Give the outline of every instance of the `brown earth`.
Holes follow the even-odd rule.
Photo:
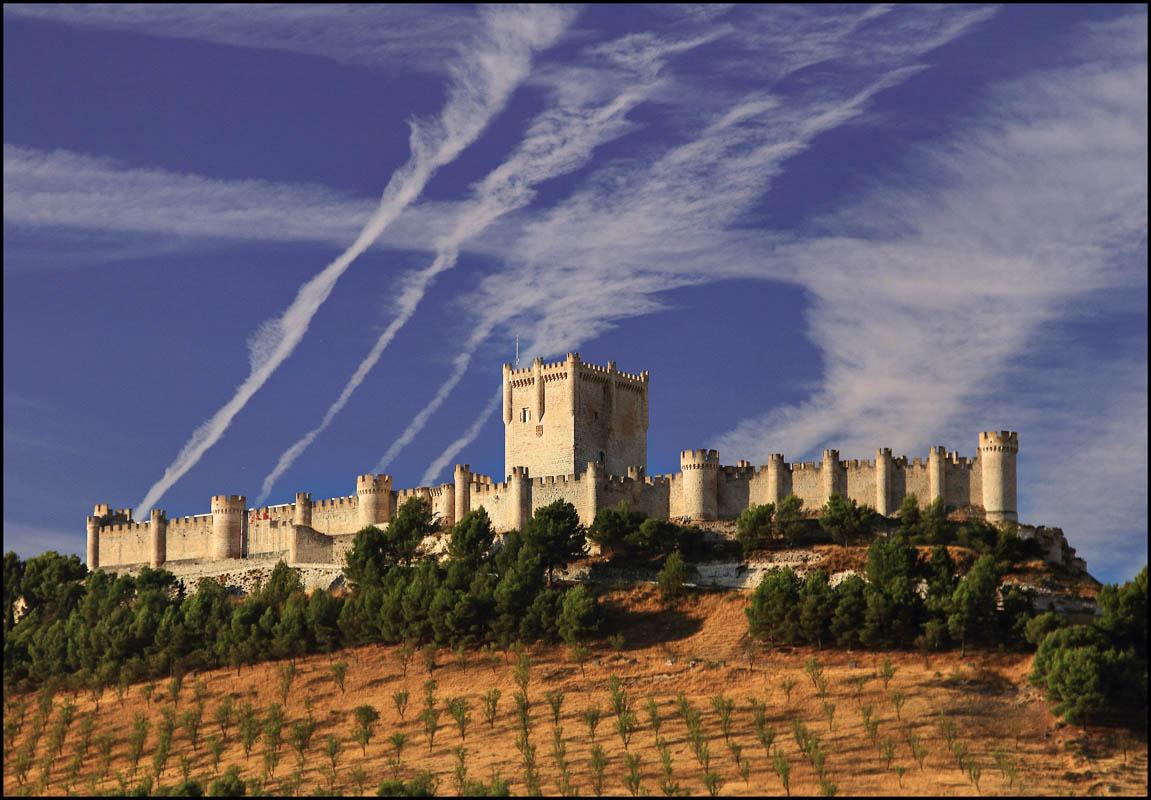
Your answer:
[[[562,647],[530,647],[533,732],[544,793],[557,794],[559,773],[552,755],[553,728],[545,691],[564,691],[561,725],[573,782],[581,795],[591,795],[590,742],[582,711],[596,704],[605,712],[595,737],[607,753],[605,794],[627,795],[625,753],[610,710],[608,676],[617,675],[630,697],[640,725],[626,752],[640,756],[641,792],[660,795],[661,765],[645,703],[653,697],[662,715],[661,736],[671,747],[675,780],[687,794],[706,794],[702,769],[689,744],[685,724],[675,712],[675,694],[682,691],[703,714],[703,730],[710,740],[711,770],[723,779],[719,795],[783,795],[783,786],[755,735],[748,698],[766,702],[777,745],[790,761],[792,794],[819,794],[819,777],[798,750],[791,724],[799,719],[823,741],[828,779],[843,794],[892,795],[1030,794],[1147,794],[1147,742],[1130,737],[1125,757],[1119,728],[1078,729],[1059,725],[1038,693],[1025,683],[1031,656],[1009,653],[940,654],[926,662],[919,654],[780,648],[747,657],[744,592],[719,592],[694,596],[674,610],[664,610],[649,588],[609,593],[610,613],[605,633],[622,633],[626,641],[619,653],[597,643],[583,671]],[[466,740],[468,778],[488,780],[494,772],[511,781],[513,794],[525,793],[517,736],[513,668],[502,653],[469,653],[465,661],[443,649],[434,672],[441,726],[430,749],[419,718],[428,674],[418,654],[402,677],[398,647],[368,646],[297,660],[300,673],[287,699],[282,759],[264,789],[285,794],[299,763],[287,737],[292,722],[305,716],[307,699],[318,725],[301,771],[301,793],[329,793],[329,760],[321,748],[330,733],[344,741],[335,776],[335,792],[355,793],[348,771],[358,766],[369,775],[368,792],[390,775],[388,738],[397,730],[407,733],[400,777],[429,769],[438,777],[440,794],[455,794],[456,749],[461,737],[445,706],[449,697],[466,697],[472,717]],[[194,752],[179,726],[162,784],[179,781],[181,755],[190,756],[190,776],[207,782],[215,772],[203,738],[218,732],[212,713],[225,693],[262,711],[280,700],[277,662],[200,674],[208,689],[200,747]],[[167,682],[159,682],[150,705],[144,702],[142,685],[132,686],[122,702],[107,691],[99,706],[95,733],[110,733],[115,741],[109,777],[100,780],[100,757],[92,746],[72,787],[73,792],[117,791],[116,771],[129,774],[128,735],[134,714],[146,712],[153,722],[137,777],[150,773],[160,707],[169,704]],[[13,747],[5,749],[4,793],[62,794],[67,764],[75,754],[78,722],[74,722],[45,785],[38,783],[54,717],[48,721],[25,785],[21,786],[13,764],[35,716],[35,698],[30,696],[27,720]],[[722,692],[735,700],[732,734],[751,770],[746,784],[724,740],[711,699]],[[264,769],[262,740],[245,759],[234,724],[219,769],[238,764],[245,778],[260,778]],[[949,752],[941,732],[940,711],[955,723],[960,741],[981,770],[978,789]],[[361,704],[372,704],[381,714],[365,756],[352,738],[352,709]],[[897,670],[886,692],[878,676],[866,684],[857,702],[851,678],[876,673],[887,656]],[[484,722],[479,695],[495,686],[503,692],[493,729]],[[822,663],[829,688],[819,699],[803,665],[813,655]],[[330,664],[339,659],[349,663],[346,693],[341,694],[330,676]],[[879,723],[876,745],[865,734],[860,706],[871,706]],[[995,763],[994,751],[1016,763],[1018,777],[1011,786]],[[909,730],[928,748],[922,769],[913,759],[906,735]],[[405,687],[412,697],[401,722],[391,695]],[[192,706],[193,676],[187,676],[178,713]],[[894,757],[888,769],[879,751],[885,738],[894,742]],[[76,696],[77,718],[94,709],[91,696]],[[898,717],[890,699],[897,692],[907,697]],[[836,706],[830,730],[823,703]],[[794,680],[790,701],[780,682]]]

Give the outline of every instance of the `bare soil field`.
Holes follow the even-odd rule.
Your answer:
[[[680,691],[701,713],[718,795],[784,795],[784,787],[756,735],[750,699],[764,702],[777,747],[790,765],[790,794],[819,795],[821,782],[792,735],[795,720],[821,738],[827,782],[843,795],[1147,795],[1147,741],[1128,737],[1118,728],[1079,729],[1058,724],[1039,694],[1025,683],[1031,656],[1013,653],[938,654],[853,652],[805,648],[751,649],[746,646],[745,592],[698,593],[673,610],[664,610],[650,587],[608,592],[609,615],[604,632],[625,637],[618,652],[599,641],[581,668],[566,647],[529,647],[532,735],[543,794],[560,794],[552,715],[544,692],[564,692],[559,726],[573,785],[580,795],[592,795],[591,740],[583,711],[597,705],[604,713],[594,736],[607,755],[603,793],[629,796],[627,755],[638,756],[639,792],[659,796],[663,772],[646,701],[655,700],[662,720],[659,735],[671,748],[673,779],[686,794],[707,795],[704,774],[674,700]],[[358,767],[368,775],[367,794],[392,775],[390,735],[400,730],[408,735],[398,775],[404,779],[428,769],[438,778],[438,795],[457,794],[457,746],[465,747],[468,779],[488,781],[494,773],[510,781],[513,794],[525,794],[515,701],[514,654],[468,652],[465,657],[441,649],[431,675],[419,654],[412,658],[404,677],[398,647],[370,646],[296,660],[299,673],[286,700],[283,753],[275,772],[264,781],[263,740],[245,758],[235,724],[229,732],[218,771],[237,764],[244,778],[262,779],[264,790],[275,794],[358,793],[350,774]],[[56,711],[47,722],[23,784],[12,762],[29,734],[37,703],[31,696],[24,728],[4,754],[4,794],[52,794],[118,791],[118,770],[131,786],[151,770],[161,708],[171,704],[166,681],[160,681],[146,703],[142,684],[132,686],[121,702],[111,690],[102,697],[96,719],[95,735],[110,734],[114,742],[107,774],[94,745],[71,778],[66,765],[75,758],[80,717],[96,709],[88,693],[75,696],[77,718],[45,777],[43,768]],[[278,662],[205,673],[185,679],[177,716],[193,706],[193,683],[198,677],[207,687],[199,746],[193,750],[185,729],[177,727],[162,784],[178,782],[184,755],[191,778],[207,782],[217,773],[204,737],[220,733],[212,712],[227,694],[238,707],[249,701],[260,715],[280,699]],[[629,697],[639,726],[625,749],[610,708],[609,681],[614,674]],[[135,779],[131,779],[128,740],[134,714],[146,712],[152,724]],[[365,753],[353,738],[355,706],[372,704],[381,715]],[[729,734],[749,768],[745,782],[711,700],[721,694],[735,700]],[[441,724],[430,746],[420,718],[428,677],[434,679]],[[301,764],[289,742],[290,725],[310,713],[318,724]],[[445,706],[455,696],[469,701],[471,721],[464,740]],[[493,727],[484,720],[480,695],[494,687],[502,693]],[[803,664],[814,655],[822,666],[827,689],[821,698]],[[334,777],[323,745],[330,734],[342,741]],[[331,663],[348,662],[346,689],[342,694],[331,677]],[[412,698],[401,721],[392,694],[403,688]],[[879,674],[885,656],[896,669],[886,689]],[[955,747],[947,747],[944,718],[955,724]],[[910,747],[915,740],[927,750],[920,766]],[[874,737],[865,729],[862,708],[870,706]],[[973,770],[960,768],[955,753],[964,751]],[[860,688],[855,678],[875,675]]]

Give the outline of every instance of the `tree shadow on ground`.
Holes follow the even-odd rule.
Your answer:
[[[690,637],[701,630],[703,621],[679,609],[669,608],[646,610],[629,610],[612,603],[606,605],[601,632],[604,637],[620,634],[624,635],[624,650],[640,649],[666,642],[682,640]]]

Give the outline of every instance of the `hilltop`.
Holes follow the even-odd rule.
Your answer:
[[[610,708],[609,677],[617,675],[639,723],[625,754],[639,757],[641,788],[659,794],[660,758],[646,702],[653,698],[662,719],[660,734],[670,749],[674,779],[688,793],[704,794],[703,771],[690,745],[688,729],[675,712],[677,691],[702,713],[702,730],[710,745],[710,770],[722,779],[721,795],[783,794],[783,787],[756,736],[749,698],[762,701],[778,747],[791,766],[790,791],[810,795],[821,790],[816,773],[797,748],[792,726],[797,721],[819,736],[826,754],[826,777],[843,794],[976,794],[970,772],[960,769],[945,740],[949,719],[967,761],[980,769],[979,794],[1146,794],[1146,742],[1131,744],[1125,760],[1118,730],[1065,728],[1026,681],[1030,656],[1016,653],[948,653],[929,657],[903,652],[885,654],[782,647],[748,657],[743,591],[697,593],[672,610],[665,609],[650,588],[608,593],[605,634],[622,636],[618,653],[604,644],[594,645],[582,670],[565,647],[529,647],[532,737],[544,793],[559,793],[548,692],[563,692],[560,724],[571,780],[583,794],[591,794],[590,742],[583,711],[595,704],[605,712],[595,737],[606,753],[604,793],[627,794],[625,755]],[[522,759],[515,746],[519,726],[515,709],[514,654],[438,651],[432,672],[441,726],[430,749],[419,716],[429,672],[418,654],[404,669],[399,647],[369,646],[295,660],[298,673],[286,698],[282,760],[264,788],[278,794],[291,790],[298,762],[286,735],[292,724],[310,714],[317,724],[299,776],[301,793],[340,791],[353,794],[352,769],[362,767],[372,787],[391,774],[389,736],[406,732],[400,778],[425,770],[435,774],[441,794],[453,794],[460,734],[445,707],[450,697],[465,697],[472,711],[465,742],[468,777],[487,781],[494,772],[509,780],[514,794],[524,794]],[[106,779],[95,743],[73,779],[66,777],[82,726],[74,723],[41,791],[119,791],[116,772],[130,773],[128,741],[134,715],[152,720],[137,778],[150,771],[161,710],[172,702],[167,682],[160,682],[145,701],[146,684],[133,684],[119,701],[110,689],[101,695],[98,712],[89,694],[73,696],[77,720],[94,712],[96,733],[110,736],[113,743]],[[191,748],[185,728],[177,728],[162,783],[178,782],[184,755],[192,778],[206,780],[216,773],[204,737],[219,733],[212,716],[224,698],[251,704],[262,720],[271,704],[281,702],[279,672],[289,662],[270,662],[236,670],[215,669],[186,677],[179,702],[180,715],[194,707],[194,683],[202,682],[204,720],[198,749]],[[42,770],[40,758],[28,773],[30,783],[22,787],[12,757],[27,741],[36,711],[31,697],[24,729],[6,748],[5,795],[30,791]],[[219,772],[235,764],[245,778],[259,777],[265,768],[261,741],[245,759],[234,724],[222,753]],[[750,769],[745,783],[725,742],[712,698],[722,694],[734,700],[730,735]],[[381,714],[365,753],[352,740],[352,709],[367,703]],[[481,712],[481,695],[493,687],[502,691],[495,724],[489,728]],[[822,666],[827,695],[819,699],[804,665],[812,657]],[[329,734],[342,740],[333,785],[323,747]],[[412,698],[402,721],[393,703],[393,692],[407,690]],[[344,693],[337,688],[330,669],[339,660],[348,664]],[[860,711],[869,705],[878,728],[872,745]],[[50,730],[67,698],[59,695],[45,729]],[[908,741],[926,748],[922,768],[917,765]],[[895,671],[885,691],[881,675],[886,657]],[[890,769],[881,754],[888,739],[894,748]],[[51,736],[46,732],[37,752],[43,756]],[[859,690],[853,678],[875,675]],[[897,717],[892,698],[906,697]],[[824,702],[836,707],[830,726]]]

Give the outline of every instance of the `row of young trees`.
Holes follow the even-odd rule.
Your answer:
[[[411,641],[457,646],[542,640],[575,642],[596,632],[601,612],[595,596],[584,586],[562,589],[553,584],[553,571],[584,551],[584,530],[572,505],[561,502],[539,509],[522,532],[507,533],[498,547],[488,514],[481,509],[466,515],[450,532],[448,557],[444,562],[421,550],[421,542],[437,528],[427,501],[415,497],[402,506],[385,532],[373,527],[360,531],[347,557],[346,575],[351,591],[341,598],[323,590],[305,594],[298,572],[279,562],[266,584],[240,601],[215,580],[202,580],[194,593],[186,594],[171,572],[142,568],[136,576],[87,571],[77,557],[48,553],[23,561],[11,552],[5,556],[4,680],[7,685],[33,685],[58,677],[102,687],[175,672],[331,651],[348,644]],[[17,599],[24,608],[17,623]]]

